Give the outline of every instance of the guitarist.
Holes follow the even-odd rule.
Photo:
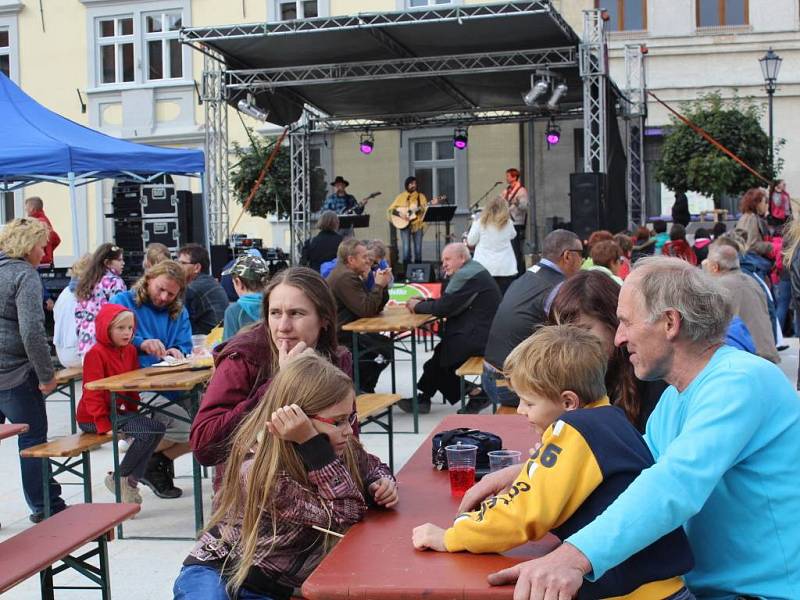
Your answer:
[[[350,183],[341,176],[336,176],[335,180],[331,184],[334,188],[334,192],[327,197],[322,208],[323,211],[330,210],[334,212],[338,215],[349,214],[362,214],[368,199],[366,199],[360,204],[353,195],[347,193],[346,189]]]
[[[422,239],[424,231],[423,219],[428,205],[427,197],[417,190],[417,181],[415,176],[408,176],[405,181],[405,192],[399,194],[389,207],[388,211],[390,220],[400,232],[403,246],[403,263],[408,264],[412,262],[412,238],[413,240],[413,248],[414,262],[422,262]],[[432,204],[437,204],[438,200],[434,199]]]

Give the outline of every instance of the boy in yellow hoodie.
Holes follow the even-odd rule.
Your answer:
[[[429,523],[414,528],[412,540],[415,548],[451,552],[468,551],[474,553],[502,552],[543,536],[550,531],[563,540],[601,514],[642,471],[653,464],[653,459],[644,441],[619,408],[610,405],[605,388],[605,375],[608,358],[599,339],[588,331],[572,324],[543,327],[514,349],[505,361],[504,369],[521,401],[516,412],[527,417],[537,435],[541,435],[541,444],[522,468],[514,484],[505,493],[486,499],[477,511],[460,514],[447,531]],[[688,600],[694,598],[679,577],[693,567],[693,558],[684,531],[679,527],[593,582],[586,581],[579,592],[578,599],[612,598]]]

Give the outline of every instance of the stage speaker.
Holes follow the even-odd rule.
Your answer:
[[[226,264],[232,260],[233,260],[233,253],[230,247],[226,245],[212,245],[210,247],[210,252],[211,272],[212,276],[219,278]]]
[[[433,265],[430,263],[409,263],[406,267],[405,277],[411,283],[431,283],[435,281]]]
[[[571,173],[570,178],[570,198],[572,230],[583,240],[587,240],[591,233],[604,227],[605,195],[605,175],[601,173]]]

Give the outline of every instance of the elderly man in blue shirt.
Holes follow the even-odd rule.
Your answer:
[[[622,287],[618,305],[619,326],[614,343],[627,346],[636,376],[644,380],[664,379],[669,384],[647,424],[645,440],[655,460],[602,515],[568,538],[551,554],[490,575],[490,584],[503,585],[517,581],[514,599],[573,598],[585,578],[593,580],[677,526],[684,525],[697,564],[684,578],[697,599],[728,600],[747,598],[790,600],[800,598],[800,495],[800,399],[781,370],[763,358],[722,345],[725,331],[732,314],[731,303],[724,290],[706,274],[679,259],[660,257],[640,260]],[[479,483],[466,495],[462,508],[503,488],[515,474],[502,472]]]

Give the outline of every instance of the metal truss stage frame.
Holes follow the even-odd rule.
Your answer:
[[[303,106],[301,117],[289,125],[289,148],[291,160],[291,255],[296,262],[302,242],[310,236],[310,182],[309,151],[311,134],[344,131],[363,131],[518,122],[549,118],[561,120],[584,118],[585,171],[607,173],[607,43],[600,9],[584,11],[584,42],[579,43],[573,31],[547,0],[532,0],[483,5],[452,6],[399,12],[352,15],[280,22],[181,29],[181,41],[204,53],[203,97],[206,113],[206,145],[211,243],[222,244],[228,236],[227,106],[247,94],[282,94]],[[575,45],[429,56],[416,56],[381,28],[388,26],[411,26],[422,23],[462,23],[518,15],[545,15],[568,40],[576,39]],[[252,68],[230,68],[247,63],[219,49],[228,40],[248,41],[271,36],[303,35],[321,31],[357,30],[366,31],[395,58]],[[329,114],[298,91],[300,86],[341,85],[365,85],[373,81],[389,82],[425,78],[459,108],[454,110],[394,112],[375,114]],[[538,107],[498,105],[480,106],[446,77],[482,76],[564,68],[578,70],[583,87],[581,104],[564,102],[556,111]],[[643,127],[639,127],[639,137],[627,135],[629,154],[632,143],[639,141],[637,167],[629,170],[628,194],[637,195],[637,208],[630,216],[640,218],[644,186],[640,144]],[[627,79],[625,92],[629,97],[644,98],[644,91],[631,86],[644,83],[644,77]]]

